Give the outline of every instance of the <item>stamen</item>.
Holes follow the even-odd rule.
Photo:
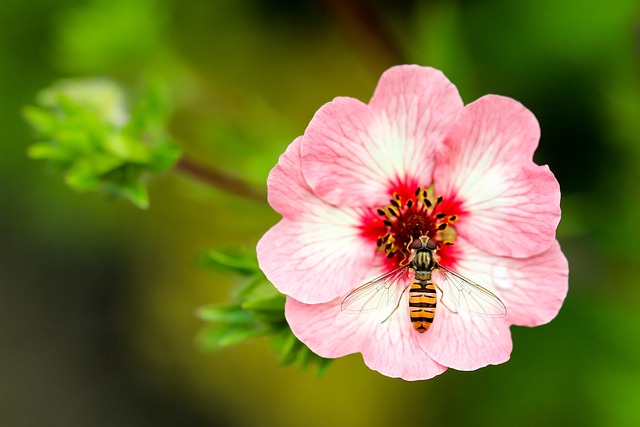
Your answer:
[[[406,265],[413,255],[414,248],[409,247],[414,240],[422,236],[426,236],[436,244],[438,249],[443,245],[452,245],[457,233],[455,228],[449,225],[459,219],[457,215],[441,211],[436,207],[444,202],[442,194],[436,197],[431,196],[433,188],[418,187],[413,194],[402,192],[409,195],[406,198],[394,191],[388,205],[379,208],[375,210],[380,219],[386,228],[386,233],[377,237],[376,244],[380,251],[384,251],[387,258],[392,259],[394,264],[401,265]]]

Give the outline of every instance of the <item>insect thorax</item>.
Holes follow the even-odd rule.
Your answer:
[[[424,274],[429,273],[429,276],[435,266],[435,262],[432,250],[425,249],[421,249],[416,251],[411,263],[413,268],[416,272],[420,272]]]

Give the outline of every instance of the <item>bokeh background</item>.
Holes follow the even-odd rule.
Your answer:
[[[240,0],[190,1],[165,0],[1,0],[0,15],[0,426],[350,426],[424,425],[551,426],[640,426],[640,115],[640,5],[633,0],[440,1]],[[23,106],[33,103],[37,92],[62,77],[107,76],[133,87],[153,78],[168,84],[176,106],[170,129],[190,159],[242,178],[264,194],[266,175],[290,141],[301,134],[318,106],[341,94],[368,100],[382,71],[401,62],[439,67],[457,86],[467,103],[488,92],[514,97],[534,111],[542,126],[542,137],[535,161],[548,164],[561,182],[563,218],[557,234],[570,263],[570,290],[565,305],[553,323],[533,329],[513,327],[514,350],[510,362],[472,372],[448,372],[430,381],[411,383],[384,377],[366,368],[357,354],[335,361],[322,378],[293,367],[280,367],[266,341],[257,340],[217,353],[203,353],[194,343],[202,323],[194,314],[197,307],[226,300],[238,278],[202,268],[193,259],[199,251],[214,248],[251,248],[278,217],[265,203],[207,185],[177,172],[167,172],[151,181],[151,206],[147,212],[97,194],[78,194],[64,186],[61,176],[45,163],[28,160],[25,150],[35,137],[20,115]]]

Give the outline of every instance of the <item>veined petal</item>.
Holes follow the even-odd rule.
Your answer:
[[[460,370],[474,370],[492,364],[504,363],[509,359],[512,348],[512,342],[508,324],[504,319],[486,318],[472,315],[461,310],[456,315],[440,305],[431,328],[420,337],[420,343],[423,349],[437,362],[449,367]]]
[[[456,241],[457,257],[456,271],[498,295],[507,307],[507,323],[524,326],[538,326],[549,322],[556,316],[566,296],[568,289],[568,264],[557,241],[554,241],[548,249],[531,257],[523,258],[498,257],[480,249],[461,238]]]
[[[560,218],[560,193],[559,184],[547,166],[538,166],[533,163],[532,156],[539,140],[539,126],[533,114],[519,103],[509,98],[489,95],[465,106],[437,154],[437,168],[435,172],[436,192],[460,203],[460,222],[455,225],[458,233],[486,251],[503,256],[527,257],[547,249],[555,238],[555,231]]]
[[[425,186],[432,181],[434,149],[442,140],[463,104],[456,89],[440,71],[428,67],[410,66],[397,66],[383,73],[369,106],[353,98],[338,98],[322,107],[315,115],[303,136],[302,153],[304,176],[315,193],[331,203],[344,206],[377,206],[387,202],[391,188],[405,182],[419,180]]]
[[[457,249],[455,270],[462,275],[485,288],[499,297],[507,308],[507,316],[503,318],[487,318],[467,313],[461,310],[456,314],[449,311],[443,302],[439,304],[433,325],[421,342],[422,347],[438,362],[450,367],[462,370],[474,369],[490,364],[497,364],[508,360],[512,346],[509,325],[537,326],[549,322],[558,312],[567,293],[568,273],[568,266],[557,242],[553,242],[549,249],[531,257],[519,259],[492,255],[473,245],[461,237],[455,241]],[[434,283],[439,284],[439,275],[434,272]],[[444,297],[440,300],[451,304],[451,300]]]
[[[272,208],[283,216],[292,219],[302,212],[308,211],[309,206],[315,206],[323,204],[317,197],[309,187],[302,174],[301,165],[300,149],[301,137],[294,140],[280,157],[278,162],[270,172],[267,180],[268,194],[268,201]]]
[[[313,351],[322,357],[335,358],[358,352],[362,353],[366,365],[388,377],[398,377],[407,380],[418,380],[431,378],[445,371],[447,368],[435,362],[419,347],[417,335],[410,322],[405,300],[400,307],[386,322],[382,323],[391,309],[359,314],[345,313],[340,310],[342,298],[323,304],[308,305],[287,297],[285,312],[287,320],[294,334]]]
[[[375,250],[362,250],[362,246],[370,244],[362,239],[355,225],[348,223],[356,220],[349,215],[348,208],[338,209],[327,205],[323,211],[319,209],[295,220],[284,218],[264,235],[258,243],[257,250],[259,265],[266,276],[280,292],[307,303],[319,303],[328,301],[346,293],[361,281],[372,262]]]
[[[314,195],[302,176],[299,151],[300,143],[299,137],[288,148],[270,174],[268,179],[269,202],[284,218],[264,235],[258,243],[257,252],[260,268],[279,291],[308,303],[325,302],[345,293],[361,280],[369,268],[375,252],[373,245],[370,251],[362,250],[362,245],[372,244],[362,238],[360,229],[361,215],[352,208],[340,208],[328,204]]]

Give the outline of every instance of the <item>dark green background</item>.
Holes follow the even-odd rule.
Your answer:
[[[0,12],[0,426],[187,426],[236,425],[321,426],[453,425],[522,426],[640,426],[640,321],[637,314],[640,298],[640,122],[639,5],[625,0],[457,1],[320,1],[248,0],[202,1],[106,0],[83,2],[72,0],[2,0]],[[322,380],[292,367],[280,369],[266,342],[258,340],[214,355],[200,352],[193,340],[202,323],[193,315],[197,307],[225,299],[237,279],[202,269],[194,262],[194,255],[206,248],[251,247],[278,217],[269,207],[169,172],[151,182],[151,208],[145,213],[122,201],[111,201],[100,195],[73,193],[47,164],[28,160],[25,149],[35,138],[21,117],[22,106],[33,103],[37,92],[58,79],[96,75],[112,77],[134,89],[152,78],[168,83],[176,106],[171,131],[191,158],[242,177],[263,190],[268,171],[286,147],[304,128],[319,106],[340,94],[368,100],[382,71],[396,63],[417,63],[442,69],[469,102],[488,92],[510,96],[530,107],[541,123],[542,137],[535,161],[549,164],[561,183],[563,218],[557,234],[570,263],[570,291],[562,311],[551,324],[533,329],[513,328],[514,351],[509,363],[472,372],[448,372],[430,381],[412,383],[386,378],[366,368],[357,354],[334,362]]]

